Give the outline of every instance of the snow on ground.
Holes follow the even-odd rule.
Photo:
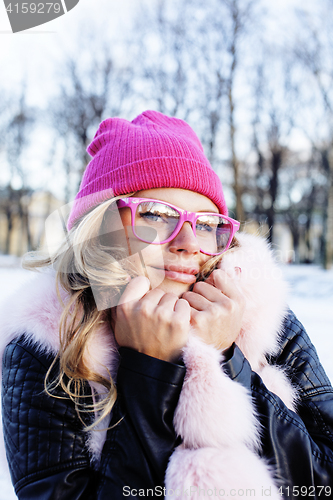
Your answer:
[[[290,283],[289,305],[306,328],[309,335],[317,350],[322,363],[329,377],[333,382],[333,366],[332,362],[333,356],[333,270],[326,271],[314,266],[300,265],[302,266],[283,266],[282,271],[286,279]],[[18,262],[15,258],[0,257],[0,302],[17,288],[24,281],[31,278],[31,272],[17,268]],[[4,471],[0,471],[0,500],[14,500],[16,496]]]
[[[298,266],[286,266],[282,267],[285,277],[290,284],[289,305],[306,328],[307,332],[316,348],[321,362],[324,367],[332,383],[333,381],[333,274],[333,270],[327,271],[315,266],[302,265]]]

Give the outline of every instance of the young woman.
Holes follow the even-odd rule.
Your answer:
[[[240,224],[229,217],[220,181],[206,159],[197,136],[185,122],[148,110],[131,122],[116,118],[103,121],[87,151],[93,156],[86,170],[68,220],[66,240],[53,257],[25,262],[26,267],[45,269],[19,291],[2,312],[1,327],[3,436],[12,480],[18,499],[115,499],[144,497],[197,498],[208,496],[240,498],[246,496],[330,498],[333,479],[333,389],[301,324],[286,306],[286,287],[264,240],[244,234],[235,235]]]

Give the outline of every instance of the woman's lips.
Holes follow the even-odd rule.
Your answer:
[[[187,284],[192,284],[196,282],[196,275],[197,275],[199,271],[179,268],[173,269],[167,268],[163,269],[159,268],[154,268],[165,272],[165,277],[171,280]]]

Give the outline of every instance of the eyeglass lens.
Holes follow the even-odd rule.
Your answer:
[[[156,202],[149,201],[139,203],[135,215],[135,231],[138,238],[151,243],[157,238],[159,243],[163,243],[172,238],[173,233],[177,231],[180,220],[180,214],[177,210],[162,203]],[[201,215],[197,218],[195,231],[197,240],[202,251],[213,254],[223,252],[229,241],[232,230],[232,226],[230,222],[218,214]]]

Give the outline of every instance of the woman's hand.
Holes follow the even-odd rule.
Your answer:
[[[149,291],[150,283],[147,278],[140,276],[133,279],[126,288],[113,315],[115,339],[121,347],[128,347],[153,357],[171,362],[175,361],[180,357],[182,349],[187,342],[190,326],[191,309],[188,302],[171,293],[166,293],[157,288]]]
[[[237,278],[232,279],[227,273],[222,270],[214,270],[213,272],[205,282],[198,282],[193,286],[193,291],[185,292],[182,297],[187,300],[191,307],[191,324],[195,329],[199,337],[208,344],[214,345],[217,349],[224,350],[230,347],[240,333],[241,325],[245,304],[245,300],[237,285]],[[235,268],[239,270],[237,274],[240,279],[240,268]]]

